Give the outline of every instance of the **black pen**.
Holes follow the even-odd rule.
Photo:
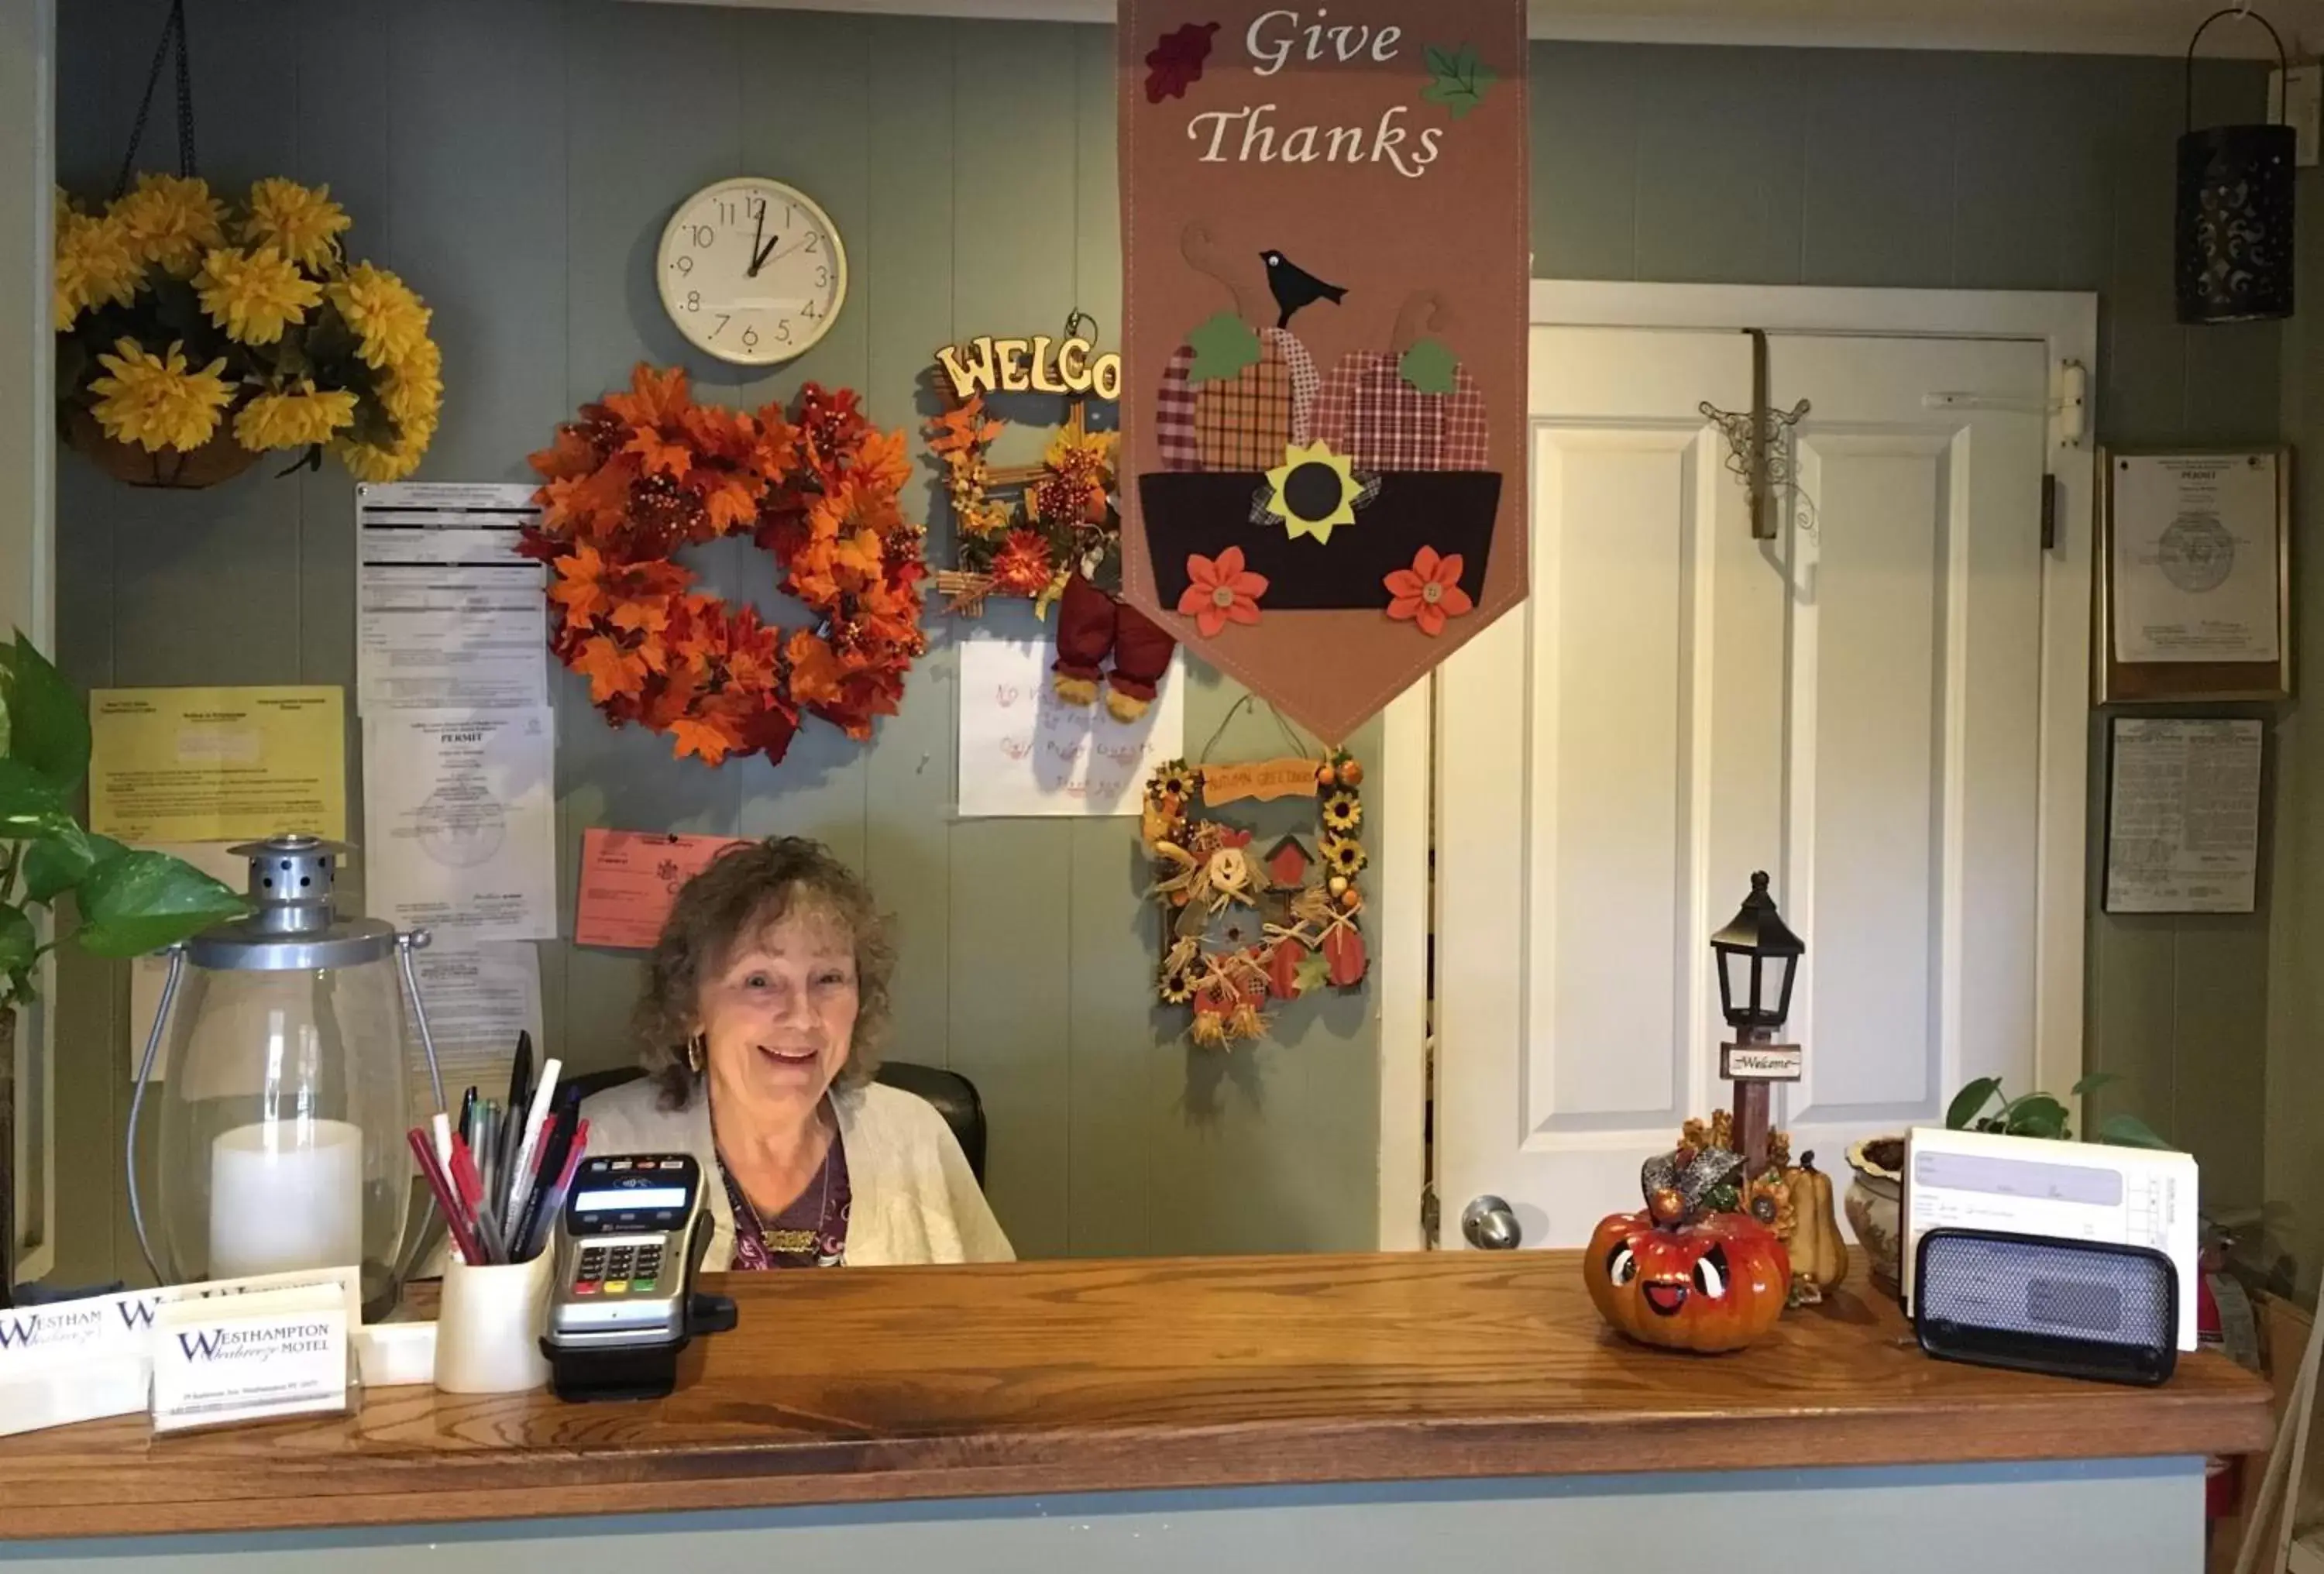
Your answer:
[[[500,1156],[503,1174],[511,1174],[518,1159],[518,1149],[525,1117],[532,1100],[532,1046],[528,1031],[520,1030],[513,1061],[507,1103],[508,1119],[503,1136]]]
[[[518,1260],[530,1260],[530,1241],[540,1226],[541,1212],[548,1196],[564,1170],[578,1120],[577,1105],[573,1112],[561,1111],[550,1117],[550,1128],[542,1146],[539,1165],[529,1181],[526,1201],[512,1237],[512,1250],[521,1255]]]

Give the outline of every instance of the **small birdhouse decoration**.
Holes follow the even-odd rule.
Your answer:
[[[1268,851],[1266,868],[1272,888],[1278,890],[1296,890],[1305,883],[1314,863],[1305,846],[1295,836],[1285,836]]]
[[[1523,401],[1529,252],[1522,207],[1507,198],[1526,179],[1525,14],[1522,0],[1448,0],[1390,23],[1270,7],[1259,1],[1127,0],[1121,29],[1120,136],[1128,289],[1122,505],[1122,599],[1329,741],[1342,739],[1525,594]]]

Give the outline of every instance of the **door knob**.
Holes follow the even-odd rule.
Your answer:
[[[1521,1241],[1521,1230],[1511,1206],[1497,1195],[1484,1194],[1475,1198],[1466,1207],[1461,1219],[1463,1236],[1471,1247],[1482,1250],[1503,1250],[1517,1248]]]

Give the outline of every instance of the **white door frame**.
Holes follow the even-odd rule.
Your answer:
[[[2047,469],[2056,486],[2057,543],[2043,557],[2034,1067],[2038,1086],[2061,1093],[2080,1077],[2083,1062],[2090,609],[2096,454],[2088,391],[2096,385],[2098,301],[2095,294],[1533,281],[1529,326],[1826,333],[1849,336],[1995,338],[2043,343],[2053,382]],[[1391,1250],[1420,1245],[1417,1200],[1430,1174],[1422,1139],[1430,990],[1426,944],[1436,917],[1429,872],[1439,745],[1434,676],[1388,712],[1386,782],[1428,782],[1428,794],[1397,793],[1375,850],[1380,859],[1380,1247]],[[2058,408],[2064,364],[2083,367],[2083,408],[2070,413]]]

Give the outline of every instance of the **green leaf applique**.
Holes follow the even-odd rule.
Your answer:
[[[1260,360],[1260,341],[1258,333],[1232,311],[1222,310],[1188,335],[1187,344],[1194,353],[1189,371],[1190,381],[1200,382],[1231,379]]]
[[[1295,966],[1294,982],[1296,994],[1304,996],[1312,990],[1322,988],[1328,982],[1330,967],[1329,961],[1318,951],[1303,957]]]
[[[1422,99],[1443,106],[1456,121],[1462,118],[1482,102],[1489,88],[1498,78],[1497,74],[1482,64],[1472,46],[1465,43],[1453,51],[1435,45],[1426,46],[1425,56],[1433,78],[1421,93]]]
[[[1443,343],[1434,338],[1420,338],[1399,359],[1398,369],[1403,381],[1417,391],[1434,395],[1447,395],[1454,391],[1459,361]]]

